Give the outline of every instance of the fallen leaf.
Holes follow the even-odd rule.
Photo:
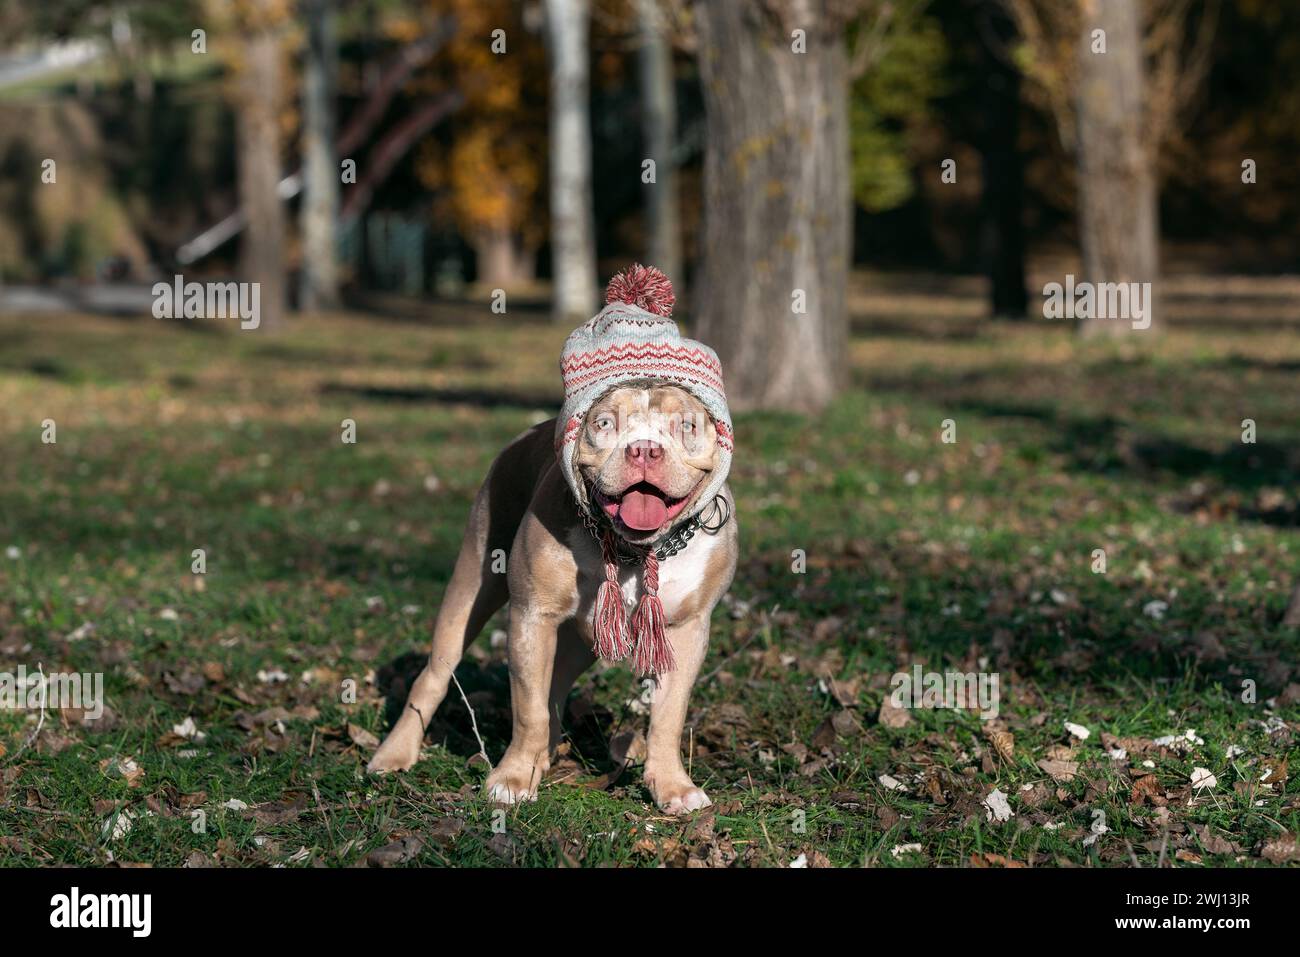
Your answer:
[[[188,716],[182,722],[173,726],[171,730],[172,735],[197,743],[203,742],[207,737],[206,733],[199,730],[192,716]]]
[[[1145,775],[1135,781],[1130,791],[1129,803],[1133,805],[1141,805],[1144,800],[1158,795],[1161,791],[1157,777],[1153,775]]]
[[[136,816],[128,809],[123,809],[106,819],[102,828],[102,835],[109,840],[118,840],[127,835],[131,830]]]
[[[985,867],[996,866],[1007,868],[1024,868],[1027,864],[1007,858],[1006,856],[985,851],[984,855],[972,854],[970,859],[972,866],[981,868]]]
[[[465,829],[465,822],[462,818],[448,816],[438,819],[429,830],[429,836],[435,843],[445,846],[452,844]]]
[[[848,737],[859,733],[864,729],[853,712],[844,708],[831,717],[831,724],[838,735]]]
[[[1265,772],[1259,782],[1276,787],[1285,784],[1288,778],[1288,756],[1283,756],[1280,761],[1276,759],[1272,759],[1264,763]]]
[[[995,730],[986,728],[984,733],[991,743],[995,751],[1003,761],[1009,762],[1013,759],[1014,749],[1014,733],[1004,730]]]
[[[986,810],[986,820],[993,822],[1004,822],[1010,819],[1014,814],[1009,805],[1007,795],[999,789],[995,789],[986,797],[982,803]]]
[[[423,841],[415,835],[410,835],[369,852],[366,857],[366,865],[373,867],[387,867],[407,862],[414,859],[423,847]]]
[[[1077,776],[1079,766],[1078,762],[1059,760],[1045,759],[1037,762],[1037,766],[1046,773],[1054,780],[1060,782],[1070,782]]]
[[[895,845],[891,850],[891,854],[895,859],[905,854],[912,853],[922,853],[922,845],[918,843],[905,844]]]
[[[1300,861],[1300,841],[1295,833],[1285,833],[1263,844],[1261,853],[1264,858],[1274,864],[1280,864],[1295,861]]]
[[[886,695],[883,699],[878,714],[878,723],[886,728],[896,729],[904,727],[911,723],[913,719],[909,710],[895,705],[890,695]]]
[[[347,732],[351,741],[359,747],[367,749],[373,749],[378,747],[380,742],[376,735],[364,728],[354,723],[347,724]]]
[[[1080,740],[1085,740],[1089,738],[1091,734],[1090,730],[1084,726],[1066,721],[1064,724],[1065,729],[1071,736]]]

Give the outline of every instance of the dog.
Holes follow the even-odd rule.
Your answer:
[[[612,280],[603,312],[569,336],[562,359],[567,399],[561,416],[532,428],[512,441],[495,459],[473,504],[465,536],[437,618],[429,661],[411,688],[405,710],[367,766],[372,774],[407,770],[417,761],[426,725],[446,695],[454,668],[492,614],[509,602],[508,659],[513,723],[511,743],[482,786],[485,798],[507,804],[534,799],[561,737],[561,715],[573,683],[599,658],[630,659],[635,670],[654,679],[644,771],[644,782],[658,808],[675,815],[710,806],[710,799],[688,776],[682,760],[681,741],[690,694],[708,647],[711,614],[732,582],[739,552],[734,500],[726,481],[734,442],[717,357],[707,346],[681,338],[670,318],[672,289],[659,271],[636,266]],[[493,570],[498,548],[508,554],[505,575]]]

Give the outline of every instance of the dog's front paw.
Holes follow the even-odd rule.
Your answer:
[[[412,767],[418,760],[423,736],[421,728],[416,728],[413,734],[410,729],[399,726],[395,728],[385,740],[367,765],[367,772],[371,774],[381,774],[405,771]]]
[[[489,774],[482,788],[482,793],[486,800],[502,804],[512,804],[536,800],[539,783],[547,769],[544,765],[531,761],[516,759],[507,754],[503,759],[500,765]]]
[[[696,786],[684,772],[659,775],[647,772],[646,784],[659,809],[665,813],[672,815],[686,814],[711,806],[712,802],[703,790]]]

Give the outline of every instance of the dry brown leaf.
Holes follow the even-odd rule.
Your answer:
[[[909,710],[895,705],[890,694],[883,698],[878,714],[878,723],[885,727],[894,729],[901,728],[911,723],[913,719]]]
[[[939,805],[946,805],[947,801],[943,793],[942,787],[937,776],[932,774],[926,778],[925,785],[928,793],[933,803]]]
[[[1277,787],[1286,783],[1288,776],[1288,756],[1284,755],[1280,760],[1272,759],[1264,763],[1265,773],[1262,777],[1260,783]]]
[[[447,816],[437,820],[429,829],[429,837],[436,843],[443,846],[447,846],[453,843],[465,829],[465,821],[461,818],[453,816]]]
[[[351,741],[359,747],[367,749],[373,749],[378,747],[380,742],[376,735],[375,735],[359,725],[350,722],[347,726],[347,732]]]
[[[995,751],[1002,760],[1008,762],[1012,761],[1014,752],[1014,733],[1004,730],[996,730],[986,727],[985,735],[991,743]]]
[[[1156,797],[1161,793],[1161,789],[1157,777],[1153,775],[1146,775],[1136,779],[1131,789],[1129,799],[1130,805],[1141,805],[1145,799]]]
[[[223,665],[218,662],[207,662],[201,665],[201,672],[208,681],[215,683],[221,683],[225,681],[225,673]]]
[[[1061,782],[1070,782],[1077,776],[1079,766],[1078,762],[1063,760],[1044,759],[1037,762],[1037,766],[1056,781]]]
[[[423,847],[423,842],[418,836],[410,835],[371,851],[366,857],[366,864],[372,867],[387,867],[407,862],[413,859]]]
[[[832,716],[831,723],[836,733],[841,736],[850,737],[860,734],[863,730],[862,725],[851,710],[843,709]]]
[[[1260,854],[1267,860],[1274,864],[1281,864],[1300,860],[1300,840],[1295,833],[1284,833],[1265,843]]]

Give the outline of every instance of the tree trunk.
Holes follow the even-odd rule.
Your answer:
[[[1026,319],[1028,304],[1025,275],[1025,246],[1022,213],[1024,207],[1022,162],[1018,147],[1021,73],[1010,59],[1016,38],[1015,23],[998,0],[990,0],[978,11],[985,76],[982,94],[982,166],[981,255],[990,281],[993,317]]]
[[[1158,209],[1152,154],[1143,132],[1144,78],[1140,5],[1130,0],[1093,0],[1094,15],[1083,16],[1077,98],[1079,171],[1079,222],[1084,275],[1080,278],[1094,284],[1126,282],[1149,283],[1154,291],[1158,268]],[[1084,335],[1130,333],[1134,327],[1129,318],[1082,319],[1080,329]],[[1105,30],[1106,53],[1093,53],[1093,30]],[[1159,323],[1157,303],[1143,301],[1152,326]]]
[[[550,57],[550,208],[554,290],[554,311],[556,320],[570,325],[587,320],[595,312],[597,299],[591,171],[591,149],[588,92],[588,0],[545,0],[547,34]]]
[[[300,215],[303,249],[299,306],[303,311],[335,307],[338,302],[337,226],[339,207],[340,171],[335,151],[335,91],[338,61],[334,0],[305,0],[304,5],[308,33],[303,76],[303,196]]]
[[[481,231],[472,238],[471,243],[475,253],[477,265],[476,274],[478,283],[486,286],[509,290],[534,279],[535,263],[535,251],[525,246],[518,238],[506,229]]]
[[[243,280],[260,284],[260,326],[273,328],[282,322],[285,305],[285,215],[277,194],[280,171],[279,111],[281,104],[281,72],[280,55],[275,35],[267,29],[260,29],[244,40],[245,60],[239,74],[237,124],[239,193],[241,205],[248,213],[248,226],[241,251],[241,272]]]
[[[657,267],[674,282],[683,285],[680,233],[674,152],[677,118],[672,53],[666,38],[664,18],[658,0],[636,0],[641,27],[639,62],[643,109],[643,127],[646,157],[655,162],[655,182],[645,184],[648,241],[646,262]]]
[[[720,353],[731,407],[818,411],[830,401],[845,379],[847,273],[851,254],[851,208],[847,107],[847,66],[840,25],[808,13],[792,23],[777,23],[761,4],[718,2],[700,5],[700,65],[707,124],[707,144],[704,167],[704,259],[695,312],[699,337]],[[806,30],[806,53],[792,50],[791,29]]]

